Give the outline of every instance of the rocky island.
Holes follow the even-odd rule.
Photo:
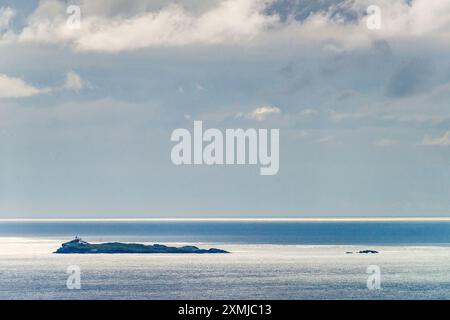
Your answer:
[[[62,254],[120,254],[131,253],[135,254],[160,253],[193,253],[197,254],[214,253],[228,253],[227,251],[215,248],[203,249],[194,246],[172,247],[159,244],[149,245],[130,243],[121,243],[117,242],[107,243],[92,244],[88,242],[84,241],[81,238],[77,237],[73,240],[62,244],[62,246],[53,253]]]
[[[351,254],[355,253],[360,254],[375,254],[379,253],[378,251],[374,250],[362,250],[354,252],[350,251],[346,252],[347,254]]]

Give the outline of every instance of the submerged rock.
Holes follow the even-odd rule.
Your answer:
[[[172,247],[159,244],[149,245],[130,243],[121,243],[117,242],[107,243],[92,244],[82,240],[83,239],[77,237],[73,240],[65,243],[53,253],[64,254],[100,254],[104,253],[108,254],[121,253],[194,253],[198,254],[209,253],[228,253],[227,251],[215,248],[203,249],[194,246]]]

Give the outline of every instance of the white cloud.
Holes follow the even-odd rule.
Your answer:
[[[73,71],[67,72],[65,80],[63,85],[58,87],[39,88],[27,83],[23,79],[12,77],[2,74],[0,74],[0,98],[14,98],[27,97],[59,90],[71,90],[77,92],[83,89],[83,88],[90,87],[89,83],[83,80],[78,74]]]
[[[281,113],[281,110],[277,107],[267,106],[263,106],[255,109],[248,113],[244,114],[241,113],[237,115],[242,117],[242,114],[245,118],[258,121],[262,121],[266,120],[269,116],[279,114]]]
[[[28,18],[28,24],[17,36],[16,40],[27,42],[60,43],[69,43],[76,49],[82,51],[97,51],[114,52],[153,47],[219,44],[246,41],[256,36],[276,18],[263,15],[264,1],[260,0],[229,0],[221,1],[215,6],[199,13],[189,11],[177,4],[171,4],[157,11],[138,11],[133,14],[125,16],[121,15],[107,16],[98,12],[83,12],[84,7],[81,3],[82,12],[81,29],[69,29],[66,24],[67,18],[64,5],[60,2],[52,0],[41,1],[40,7]]]
[[[449,146],[450,144],[450,131],[446,131],[442,136],[434,138],[433,137],[428,135],[423,138],[422,143],[423,145],[432,146]]]
[[[8,29],[10,21],[14,17],[16,13],[12,8],[8,7],[1,7],[0,10],[0,32],[3,30]]]
[[[370,45],[374,39],[393,39],[406,40],[411,39],[416,41],[421,38],[427,41],[436,40],[441,43],[446,43],[450,35],[450,0],[415,0],[410,2],[403,0],[362,0],[347,1],[348,8],[360,15],[356,23],[348,23],[345,19],[333,17],[329,12],[324,11],[311,15],[301,24],[293,24],[287,29],[294,39],[308,39],[312,41],[321,41],[325,39],[340,41],[336,43],[327,43],[324,49],[337,53],[345,51],[345,49]],[[366,24],[368,17],[366,13],[367,8],[375,4],[381,8],[381,30],[370,30]]]
[[[381,139],[379,140],[374,142],[374,145],[378,147],[388,147],[393,146],[398,144],[398,142],[397,140],[387,139]]]
[[[327,136],[325,136],[317,140],[317,143],[323,144],[334,145],[339,144],[335,136],[329,135]]]
[[[206,90],[204,86],[202,84],[198,83],[196,83],[195,86],[196,90],[199,91],[204,91]]]
[[[450,33],[450,2],[446,0],[415,0],[410,3],[403,1],[380,0],[376,3],[381,9],[382,27],[380,31],[384,34],[399,36],[428,36],[432,35],[439,36],[448,36]],[[366,7],[373,4],[373,0],[356,0],[356,7]]]
[[[47,92],[50,90],[46,89],[40,89],[28,84],[23,80],[19,78],[15,78],[6,76],[7,75],[0,74],[0,98],[12,98],[27,97]]]
[[[82,10],[81,29],[71,29],[67,27],[66,5],[62,1],[52,0],[39,1],[39,7],[29,16],[25,27],[16,34],[8,33],[7,40],[14,41],[68,44],[79,51],[91,51],[114,52],[157,47],[174,47],[192,45],[247,44],[255,39],[274,46],[274,40],[289,42],[296,41],[322,43],[326,49],[338,53],[350,48],[370,45],[376,38],[416,39],[420,37],[428,41],[437,40],[444,44],[450,36],[450,0],[415,0],[410,3],[403,0],[379,0],[375,3],[381,8],[382,30],[369,30],[366,25],[366,11],[368,6],[374,4],[372,0],[356,0],[346,2],[345,9],[358,14],[358,20],[350,23],[345,19],[335,14],[336,6],[312,13],[302,21],[289,18],[287,23],[280,22],[277,16],[264,14],[264,8],[274,0],[230,0],[198,1],[192,0],[180,2],[140,0],[130,4],[123,0],[107,1],[96,1],[80,0],[79,4]],[[8,13],[0,14],[0,24],[8,25],[12,16],[9,10]],[[331,42],[323,40],[336,40]]]
[[[381,8],[382,26],[381,30],[369,30],[366,25],[366,8],[373,4],[373,0],[357,0],[345,2],[345,9],[358,14],[358,20],[350,22],[336,14],[336,6],[326,7],[309,15],[306,19],[299,21],[290,18],[285,22],[280,22],[277,16],[265,14],[264,8],[275,0],[228,0],[200,1],[196,0],[182,1],[138,0],[129,5],[125,0],[96,1],[80,0],[79,4],[82,10],[81,29],[68,28],[66,6],[61,0],[42,0],[36,9],[27,19],[24,27],[19,31],[7,28],[14,15],[14,10],[7,8],[0,8],[0,42],[13,42],[54,43],[68,46],[80,51],[119,52],[146,48],[192,46],[265,44],[272,46],[288,42],[319,44],[324,50],[334,54],[344,52],[348,49],[371,46],[376,39],[407,41],[412,40],[416,42],[421,39],[429,43],[446,44],[450,36],[450,0],[415,0],[410,3],[404,0],[379,0],[375,2]],[[2,26],[7,32],[2,34]]]
[[[85,83],[79,75],[73,71],[69,71],[66,75],[64,86],[65,89],[72,90],[77,92],[84,88],[86,85]]]
[[[348,0],[345,6],[352,16],[357,15],[356,21],[350,21],[344,18],[345,14],[341,15],[335,15],[337,6],[331,6],[331,10],[325,9],[312,14],[302,21],[293,20],[272,32],[271,42],[277,40],[322,45],[325,52],[333,55],[342,53],[355,48],[366,48],[371,46],[375,40],[389,40],[409,43],[410,41],[432,43],[440,45],[445,45],[450,37],[450,0],[415,0],[410,2],[405,0],[356,0]],[[368,7],[375,4],[381,8],[381,30],[370,30],[367,26],[367,18],[366,11]]]

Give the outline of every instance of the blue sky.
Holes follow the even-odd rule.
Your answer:
[[[201,0],[175,1],[122,0],[68,1],[43,0],[39,1],[0,1],[0,217],[243,217],[362,216],[447,216],[450,212],[450,58],[450,3],[446,0],[315,1]],[[202,120],[206,128],[280,128],[280,170],[276,176],[259,176],[259,166],[174,166],[170,160],[170,133],[177,128],[192,128],[193,120]],[[381,30],[368,30],[366,8],[374,3],[381,8]],[[80,29],[68,29],[66,8],[68,4],[78,4],[82,12]],[[281,111],[258,118],[250,116],[259,108]]]

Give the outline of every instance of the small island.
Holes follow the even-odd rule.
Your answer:
[[[378,251],[374,250],[362,250],[354,252],[350,251],[346,252],[346,254],[351,254],[355,253],[360,254],[375,254],[379,253]]]
[[[134,254],[167,253],[203,254],[210,253],[228,253],[227,251],[215,248],[203,249],[194,246],[172,247],[159,244],[149,245],[130,243],[121,243],[117,242],[107,243],[92,244],[83,240],[76,236],[74,240],[65,243],[53,253],[62,254]]]

